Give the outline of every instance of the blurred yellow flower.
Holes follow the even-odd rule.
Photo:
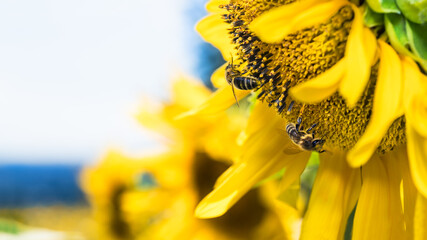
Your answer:
[[[99,228],[99,239],[258,239],[291,239],[298,225],[299,217],[297,212],[283,203],[273,200],[271,196],[272,190],[277,187],[273,180],[266,187],[253,190],[225,215],[216,219],[202,220],[194,217],[194,210],[199,200],[211,191],[219,175],[234,161],[233,156],[238,156],[240,151],[239,140],[246,121],[245,112],[241,110],[231,111],[213,116],[194,116],[175,120],[176,117],[209,98],[211,92],[196,82],[180,77],[173,83],[172,103],[158,104],[151,102],[144,105],[137,117],[140,122],[163,136],[168,148],[162,153],[137,159],[133,159],[116,152],[110,152],[99,165],[85,170],[82,175],[82,185],[94,208],[96,218]]]
[[[342,239],[351,212],[356,206],[353,228],[353,239],[423,239],[425,235],[419,226],[427,214],[424,210],[424,200],[427,195],[427,120],[426,113],[427,79],[415,62],[409,57],[400,54],[387,43],[389,39],[376,28],[372,30],[364,26],[362,14],[367,5],[359,6],[354,1],[340,0],[318,1],[312,0],[290,1],[253,1],[245,0],[227,1],[211,0],[207,6],[210,15],[200,21],[196,28],[204,39],[220,49],[226,61],[234,59],[235,67],[241,72],[258,80],[257,97],[264,103],[258,103],[251,114],[239,160],[221,177],[215,189],[200,203],[196,212],[201,217],[214,217],[224,213],[257,182],[285,168],[280,191],[285,191],[293,182],[297,181],[308,160],[310,153],[297,148],[285,133],[278,134],[276,129],[284,129],[287,123],[294,123],[301,119],[303,125],[315,129],[325,142],[324,148],[328,152],[320,154],[320,164],[307,211],[302,224],[301,239]],[[226,66],[232,63],[226,63],[213,74],[212,81],[219,89],[212,97],[183,116],[213,114],[234,104],[234,98],[225,78]],[[236,95],[240,100],[251,91],[239,91]],[[301,126],[299,130],[303,134],[309,132]]]

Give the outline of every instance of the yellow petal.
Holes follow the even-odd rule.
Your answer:
[[[402,90],[401,67],[400,60],[396,52],[389,45],[382,41],[380,41],[381,51],[381,58],[375,92],[372,113],[369,123],[364,133],[357,143],[349,152],[347,158],[351,166],[358,167],[362,165],[368,161],[372,154],[376,149],[392,123],[402,112],[401,108]]]
[[[395,150],[380,156],[382,162],[383,162],[387,172],[388,180],[390,190],[389,200],[390,204],[391,226],[391,236],[397,239],[404,239],[405,232],[404,229],[404,220],[402,198],[401,194],[400,187],[402,180],[402,170],[400,169],[401,165],[400,166],[399,161],[403,161],[405,160],[400,158],[403,156],[404,158],[404,151],[399,153]],[[406,199],[411,203],[410,199]]]
[[[211,76],[211,81],[214,87],[219,88],[221,88],[227,85],[229,83],[226,81],[225,74],[225,70],[228,64],[229,63],[226,63],[222,65],[222,66],[215,70],[215,71]]]
[[[281,193],[277,196],[274,196],[274,198],[290,206],[296,210],[298,209],[298,202],[300,194],[300,183],[299,174],[297,179],[287,187],[287,189],[279,192]]]
[[[262,102],[257,101],[252,111],[247,123],[244,135],[249,136],[257,133],[262,130],[267,131],[269,126],[271,129],[277,128],[284,127],[285,123],[283,119],[277,115],[275,111],[266,104]],[[218,186],[233,173],[236,164],[228,168],[216,181],[215,188]],[[245,138],[244,144],[248,145],[248,141],[256,141],[257,139],[253,137],[249,138]],[[266,126],[265,122],[271,122]]]
[[[403,99],[404,103],[403,103],[405,111],[408,111],[409,107],[411,101],[413,96],[422,93],[424,86],[423,88],[422,81],[422,75],[416,63],[409,57],[405,56],[401,56],[402,70],[403,79],[404,83],[404,94]]]
[[[235,165],[232,172],[227,172],[227,179],[222,178],[221,184],[217,185],[217,187],[200,202],[196,209],[195,215],[200,218],[209,218],[221,216],[238,200],[258,182],[280,170],[286,162],[286,160],[283,153],[279,151],[280,147],[277,136],[269,139],[262,138],[258,139],[265,142],[267,146],[263,149],[259,141],[258,146],[249,145],[254,149],[249,154]],[[261,136],[253,135],[257,138]]]
[[[346,73],[340,86],[340,92],[345,99],[349,107],[354,107],[363,92],[370,77],[371,67],[373,59],[375,55],[376,47],[376,38],[370,31],[370,30],[363,27],[363,19],[358,8],[352,4],[351,5],[354,13],[354,17],[346,45],[345,55],[347,67]]]
[[[209,89],[204,86],[201,82],[186,76],[181,75],[175,78],[173,82],[172,89],[172,99],[171,99],[173,103],[178,105],[187,109],[191,109],[198,106],[199,103],[204,101],[209,98],[212,93]]]
[[[205,6],[208,12],[213,13],[219,13],[226,12],[226,10],[219,7],[221,5],[225,5],[229,3],[229,0],[210,0]]]
[[[136,118],[140,124],[149,129],[170,139],[174,139],[177,135],[177,130],[170,123],[170,119],[167,119],[163,114],[162,109],[158,106],[156,106],[156,103],[147,98],[145,100],[141,109],[136,115]]]
[[[298,180],[300,175],[301,175],[305,168],[309,159],[310,159],[311,152],[307,151],[303,151],[297,154],[288,154],[289,158],[292,158],[292,161],[288,161],[286,165],[284,166],[285,170],[284,174],[280,183],[279,190],[281,192],[285,191],[297,178]]]
[[[361,182],[359,169],[353,169],[348,166],[346,162],[344,153],[337,152],[330,156],[321,157],[318,172],[313,186],[313,190],[310,196],[309,206],[303,221],[301,236],[301,240],[322,239],[343,239],[344,232],[347,220],[357,201]]]
[[[279,195],[276,197],[280,200],[297,209],[298,197],[300,192],[299,183],[299,178],[306,166],[308,161],[310,158],[311,152],[307,151],[300,151],[295,154],[293,151],[289,152],[288,149],[284,149],[287,154],[286,158],[293,159],[290,161],[286,161],[284,167],[285,171],[281,180],[279,187]],[[291,141],[288,137],[287,141],[292,145]]]
[[[339,9],[346,5],[350,2],[343,0],[336,0],[332,1],[328,1],[321,4],[319,0],[317,4],[295,16],[292,22],[293,26],[291,30],[293,32],[312,26],[323,23],[330,19],[334,15],[338,12]]]
[[[364,29],[363,27],[363,35],[364,45],[366,57],[371,66],[374,64],[375,55],[376,55],[378,49],[377,45],[377,41],[376,37],[370,29],[365,27]]]
[[[348,2],[343,0],[331,1],[321,1],[305,0],[303,1],[299,1],[279,7],[270,10],[256,18],[250,25],[250,29],[263,41],[267,43],[276,43],[281,41],[290,33],[318,24],[323,23],[336,13],[343,5],[348,4]]]
[[[410,167],[414,183],[418,190],[425,196],[427,196],[427,138],[419,134],[413,127],[409,119],[407,118],[406,132],[407,138],[407,144],[408,152]]]
[[[333,94],[338,88],[341,79],[342,79],[346,65],[344,57],[331,68],[316,77],[298,85],[290,89],[290,94],[298,101],[306,103],[313,104],[321,101],[327,98]]]
[[[238,165],[237,162],[231,166],[217,178],[216,183],[215,181],[214,189],[218,188],[219,186],[233,174],[234,174],[235,170],[236,169]]]
[[[277,113],[265,103],[257,101],[254,107],[248,120],[247,128],[245,130],[245,135],[249,136],[259,131],[266,130],[266,128],[275,128],[279,129],[281,128],[285,129],[285,121],[280,117],[279,117]]]
[[[206,101],[202,103],[197,107],[189,111],[178,116],[177,119],[178,119],[198,114],[201,115],[211,115],[219,113],[225,110],[235,103],[235,99],[233,95],[232,89],[230,84],[219,89],[210,96]],[[245,97],[251,91],[246,91],[235,89],[236,98],[239,100]]]
[[[370,161],[362,168],[362,174],[363,182],[355,215],[353,229],[353,240],[366,239],[384,240],[395,239],[404,239],[403,214],[400,199],[400,193],[399,189],[400,179],[398,164],[396,161],[386,161],[391,159],[381,159],[375,154]]]
[[[421,82],[423,89],[427,89],[427,76],[423,74],[421,74]]]
[[[311,0],[298,1],[278,7],[272,9],[262,14],[253,20],[249,26],[250,30],[254,32],[261,40],[268,43],[271,42],[278,42],[282,40],[285,35],[282,34],[283,29],[286,28],[289,22],[294,16],[310,7],[314,4],[316,4],[321,1]]]
[[[415,210],[414,227],[414,239],[417,240],[423,240],[427,239],[427,227],[426,229],[427,223],[427,199],[426,197],[421,195],[422,194],[418,194]]]
[[[252,129],[246,132],[251,133],[245,141],[242,147],[245,151],[238,162],[232,165],[230,170],[228,170],[220,177],[215,186],[215,189],[200,202],[196,210],[196,216],[200,218],[210,218],[220,216],[223,214],[237,201],[258,182],[277,172],[285,166],[288,161],[292,161],[292,158],[288,158],[284,151],[283,142],[287,140],[287,136],[283,134],[279,134],[276,130],[283,122],[282,118],[274,114],[273,108],[265,112],[271,116],[270,123],[263,128]],[[258,104],[259,108],[264,112],[264,104]],[[249,122],[255,122],[250,119]]]
[[[407,156],[406,146],[401,146],[392,151],[395,155],[395,159],[391,160],[399,163],[400,171],[402,176],[403,196],[403,202],[404,216],[406,231],[405,230],[406,235],[406,239],[413,239],[413,231],[414,223],[413,225],[414,215],[414,211],[417,194],[417,190],[414,185],[409,168],[408,155]]]
[[[196,30],[202,37],[206,41],[210,43],[218,49],[219,49],[223,56],[224,60],[230,60],[232,55],[235,51],[231,40],[229,36],[229,24],[225,23],[221,18],[221,14],[213,14],[206,17],[199,21],[196,26]]]
[[[281,222],[282,227],[285,234],[284,238],[282,238],[276,235],[276,237],[266,236],[264,232],[262,236],[254,239],[265,239],[265,238],[269,239],[274,238],[272,239],[287,239],[291,240],[293,239],[297,239],[295,236],[299,235],[299,231],[300,219],[301,219],[300,214],[297,209],[294,208],[285,204],[280,200],[276,199],[277,187],[278,189],[276,182],[270,182],[265,184],[259,189],[261,192],[261,196],[263,196],[263,201],[267,207],[271,208],[274,212],[279,218]],[[299,189],[299,185],[294,187]]]
[[[407,111],[407,117],[410,122],[412,126],[418,133],[419,134],[425,138],[427,138],[427,100],[426,98],[427,94],[427,90],[426,93],[420,93],[412,97],[409,104]]]

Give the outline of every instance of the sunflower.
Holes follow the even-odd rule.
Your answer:
[[[217,178],[234,161],[233,156],[238,156],[240,151],[239,139],[244,138],[240,133],[245,126],[246,112],[238,109],[214,116],[196,116],[175,120],[177,116],[206,100],[212,92],[200,84],[185,77],[180,77],[174,82],[171,103],[158,104],[146,101],[137,116],[141,124],[153,130],[160,135],[167,148],[165,152],[140,158],[130,158],[118,152],[110,152],[99,165],[85,170],[82,176],[82,185],[89,197],[95,209],[95,217],[99,225],[100,239],[256,239],[288,239],[295,231],[292,225],[298,222],[299,214],[290,207],[273,199],[270,195],[278,185],[273,181],[262,188],[250,191],[242,200],[225,215],[217,219],[198,219],[194,217],[194,210],[198,201],[211,191]]]
[[[221,182],[198,206],[196,213],[201,218],[219,216],[225,212],[256,183],[284,168],[281,191],[285,191],[299,176],[304,169],[311,152],[299,149],[284,131],[278,135],[277,130],[291,124],[296,124],[301,134],[308,134],[319,141],[312,141],[313,150],[320,152],[320,164],[307,211],[304,217],[301,234],[302,239],[342,239],[346,230],[347,222],[351,215],[353,239],[409,239],[426,237],[423,227],[426,222],[425,204],[427,193],[427,121],[425,97],[427,93],[425,42],[426,23],[424,3],[415,3],[407,1],[369,1],[365,2],[341,0],[261,1],[238,0],[234,1],[209,1],[207,8],[210,14],[199,22],[196,28],[204,39],[220,49],[227,62],[212,75],[212,81],[219,89],[208,100],[191,111],[186,115],[199,115],[212,114],[234,104],[232,88],[238,87],[234,79],[224,79],[230,67],[241,73],[240,80],[247,76],[258,80],[254,89],[258,100],[251,115],[245,132],[247,136],[242,148],[246,149],[237,162],[220,178]],[[236,98],[241,99],[252,91],[236,91]],[[414,14],[410,7],[418,9],[419,14]]]

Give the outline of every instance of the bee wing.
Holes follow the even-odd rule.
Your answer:
[[[233,96],[234,96],[237,106],[240,107],[239,103],[236,96],[234,86],[234,78],[231,84]]]

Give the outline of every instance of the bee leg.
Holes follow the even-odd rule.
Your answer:
[[[302,120],[302,118],[300,117],[298,117],[296,126],[296,130],[299,131],[299,128],[301,124]]]
[[[289,115],[291,111],[294,104],[294,101],[292,101],[289,106],[286,114]]]
[[[310,131],[315,127],[317,126],[317,123],[313,124],[310,128],[309,127],[306,131],[308,134],[309,132]]]
[[[286,104],[284,101],[281,106],[278,108],[278,112],[280,113],[284,112],[282,111],[286,108]]]
[[[285,91],[289,90],[289,86],[291,82],[291,81],[288,80],[284,85],[284,86],[286,90]]]
[[[299,117],[301,117],[303,114],[305,108],[305,104],[304,103],[300,109],[299,113]]]
[[[312,137],[314,140],[316,132],[315,129],[312,133]]]
[[[231,84],[233,95],[235,99],[237,106],[240,107],[239,103],[236,96],[234,86],[234,78]]]

